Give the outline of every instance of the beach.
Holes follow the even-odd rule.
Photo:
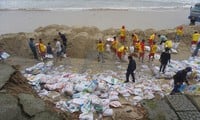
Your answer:
[[[139,29],[145,30],[151,28],[158,30],[167,29],[172,29],[179,25],[186,24],[186,26],[190,22],[188,18],[189,12],[189,8],[179,8],[167,10],[163,9],[148,10],[130,10],[126,9],[122,10],[103,9],[103,10],[99,9],[89,10],[58,10],[52,11],[46,10],[0,10],[0,34],[12,33],[23,32],[33,32],[36,28],[46,26],[51,24],[55,24],[71,26],[76,26],[80,27],[85,26],[90,26],[88,27],[95,26],[102,30],[113,28],[120,28],[124,24],[128,30]]]

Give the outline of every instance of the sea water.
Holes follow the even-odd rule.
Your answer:
[[[124,10],[130,9],[139,10],[158,9],[169,9],[184,8],[188,8],[195,4],[195,3],[200,2],[200,0],[0,0],[0,10],[89,10],[98,9],[96,10],[113,9],[126,9]]]

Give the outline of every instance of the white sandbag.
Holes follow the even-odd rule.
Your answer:
[[[113,107],[117,108],[122,106],[120,102],[118,101],[112,101],[112,103],[111,101],[109,105]]]
[[[106,44],[106,52],[109,52],[110,54],[111,50],[110,45],[108,44]]]
[[[98,97],[103,98],[108,98],[109,94],[107,93],[103,93]]]
[[[53,55],[51,54],[47,54],[46,53],[45,58],[53,59]]]
[[[143,95],[143,92],[141,88],[137,88],[133,90],[134,95],[139,95],[139,96]]]
[[[134,53],[134,46],[130,46],[129,48],[130,54]]]
[[[116,95],[111,95],[113,96],[109,96],[109,100],[112,101],[118,101],[119,99],[120,98]]]
[[[125,54],[123,57],[123,61],[128,62],[129,61],[128,58],[128,54]]]
[[[98,96],[94,95],[91,95],[89,98],[91,99],[91,103],[94,105],[102,105],[102,101],[101,100]]]
[[[91,101],[87,101],[86,103],[81,106],[81,112],[83,113],[87,113],[92,112],[93,105],[92,107]]]
[[[150,51],[150,47],[149,46],[145,46],[145,50],[148,51]]]
[[[172,48],[171,51],[173,53],[177,54],[178,53],[177,50]]]
[[[81,105],[82,105],[86,103],[88,101],[86,99],[80,98],[75,98],[70,101],[74,104]]]
[[[97,89],[103,91],[108,89],[106,83],[104,82],[99,82]]]
[[[48,97],[55,101],[58,101],[60,97],[60,93],[54,91],[50,91],[49,93],[48,91],[47,97]]]
[[[74,92],[73,89],[73,83],[68,83],[70,82],[66,83],[65,87],[61,90],[61,92],[71,96],[71,94],[72,96]]]
[[[113,110],[111,109],[107,109],[103,112],[103,116],[112,116],[113,114]]]
[[[156,60],[159,60],[160,59],[160,55],[159,54],[155,54],[155,56],[154,56]]]
[[[89,92],[92,92],[97,88],[98,84],[97,80],[92,80],[88,86],[83,90],[85,90]]]
[[[114,41],[114,40],[113,36],[112,38],[107,38],[106,41],[110,42]]]
[[[83,113],[79,115],[79,120],[93,120],[94,118],[93,117],[93,113],[91,112],[87,113]]]
[[[175,49],[175,51],[178,47],[180,43],[178,41],[177,43],[173,43],[173,49]]]
[[[192,54],[196,48],[196,45],[193,44],[190,49],[191,51]]]
[[[9,53],[3,52],[1,56],[3,59],[6,59],[11,56],[8,54]]]

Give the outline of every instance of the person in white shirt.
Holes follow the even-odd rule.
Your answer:
[[[56,43],[55,49],[56,55],[56,62],[59,58],[61,62],[62,59],[62,55],[61,57],[62,52],[61,54],[62,51],[61,44],[59,40],[58,39],[54,39],[54,40]]]

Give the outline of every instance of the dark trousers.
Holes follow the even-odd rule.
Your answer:
[[[160,73],[162,71],[164,74],[165,70],[167,64],[161,64],[160,69]]]
[[[131,75],[133,80],[131,81],[135,82],[134,72],[132,71],[127,71],[126,76],[126,80],[128,83],[129,79],[130,74]]]
[[[32,50],[33,54],[35,59],[39,59],[38,58],[36,50]]]
[[[174,87],[171,93],[170,94],[172,95],[176,93],[180,93],[179,88],[180,90],[181,85],[174,85]]]

